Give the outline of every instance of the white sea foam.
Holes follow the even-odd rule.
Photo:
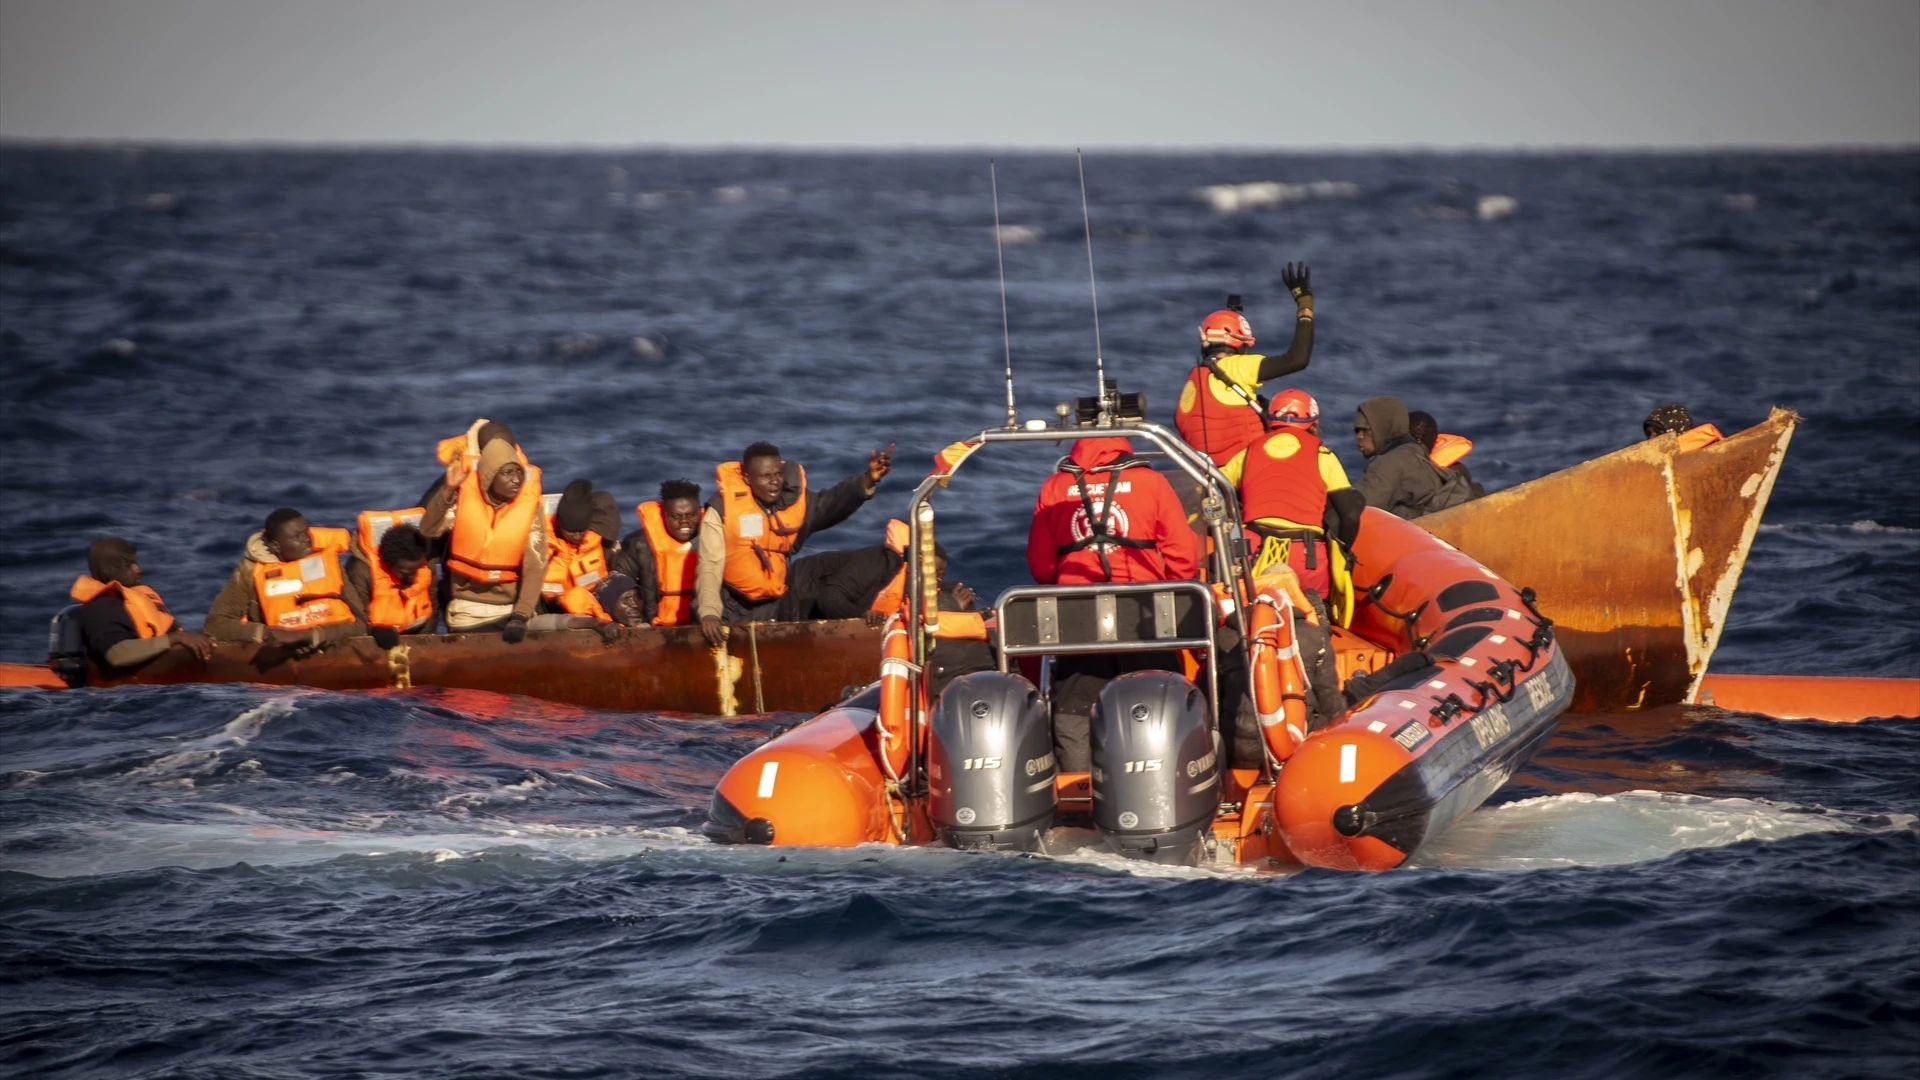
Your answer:
[[[1009,245],[1035,243],[1045,236],[1044,230],[1038,227],[1021,225],[1000,225],[998,229],[998,239],[1003,243]]]
[[[1920,534],[1920,528],[1884,524],[1867,519],[1843,523],[1762,523],[1757,530],[1762,533],[1787,533],[1844,532],[1863,535],[1911,535]]]
[[[1232,213],[1318,199],[1351,198],[1359,194],[1359,186],[1353,182],[1323,180],[1302,184],[1265,181],[1207,186],[1195,190],[1195,197],[1211,206],[1219,213]]]
[[[1529,799],[1482,809],[1465,817],[1421,851],[1415,865],[1458,868],[1513,869],[1615,865],[1660,859],[1684,850],[1717,847],[1749,840],[1774,841],[1812,833],[1912,827],[1913,817],[1901,815],[1880,819],[1891,824],[1865,824],[1860,816],[1798,808],[1757,800],[1647,791],[1633,791],[1612,795],[1573,793]]]

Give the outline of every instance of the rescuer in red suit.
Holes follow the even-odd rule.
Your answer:
[[[1027,552],[1028,565],[1036,583],[1062,585],[1190,580],[1197,576],[1199,550],[1181,504],[1168,480],[1137,457],[1127,438],[1107,437],[1080,440],[1043,485],[1035,505]],[[1060,769],[1085,772],[1090,766],[1088,732],[1090,711],[1102,687],[1117,674],[1142,669],[1180,670],[1177,652],[1160,652],[1058,657],[1053,667],[1054,743]]]

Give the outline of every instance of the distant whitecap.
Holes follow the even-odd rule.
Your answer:
[[[1000,225],[997,231],[998,239],[1005,244],[1024,244],[1037,242],[1045,236],[1044,230],[1037,227],[1018,225]]]
[[[1475,211],[1476,217],[1482,221],[1492,221],[1509,217],[1518,211],[1520,204],[1516,198],[1502,194],[1483,195],[1477,201]]]
[[[1303,184],[1266,181],[1206,186],[1196,190],[1195,196],[1221,213],[1231,213],[1317,199],[1350,198],[1359,195],[1359,186],[1353,182],[1321,180]]]

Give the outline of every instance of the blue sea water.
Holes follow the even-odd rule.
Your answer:
[[[598,713],[491,695],[429,690],[368,694],[204,686],[0,694],[0,1067],[10,1075],[91,1076],[1899,1076],[1920,1071],[1920,728],[1899,721],[1804,726],[1697,708],[1577,719],[1492,803],[1391,875],[1148,872],[1081,848],[1047,860],[920,851],[724,849],[698,839],[708,791],[729,762],[792,715],[740,721]],[[125,534],[175,612],[196,623],[266,510],[286,503],[329,525],[365,508],[410,505],[434,474],[431,444],[482,415],[507,420],[554,481],[588,475],[627,505],[764,437],[829,481],[897,442],[896,475],[826,546],[870,544],[936,448],[1003,416],[999,306],[985,160],[976,155],[607,154],[191,152],[0,147],[0,659],[31,662],[92,537]],[[1202,313],[1236,290],[1267,347],[1285,340],[1284,262],[1311,262],[1320,342],[1303,384],[1336,420],[1373,393],[1395,393],[1473,440],[1476,477],[1505,487],[1632,441],[1648,408],[1675,399],[1730,432],[1785,404],[1804,415],[1737,595],[1715,669],[1920,676],[1920,155],[1094,156],[1087,165],[1107,371],[1167,416]],[[1094,337],[1072,157],[1022,154],[999,161],[1013,353],[1024,417],[1091,389]],[[970,465],[939,524],[960,576],[988,592],[1018,580],[1025,511],[1050,452]],[[1281,204],[1226,213],[1195,196],[1204,184],[1293,183]]]

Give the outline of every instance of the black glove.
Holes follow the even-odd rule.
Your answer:
[[[371,626],[369,630],[370,635],[380,648],[389,650],[396,647],[399,642],[399,633],[395,628],[386,626]]]
[[[1281,280],[1296,301],[1311,294],[1309,266],[1303,262],[1298,264],[1288,263],[1281,272]]]
[[[502,639],[509,644],[517,644],[525,638],[527,632],[528,618],[517,614],[507,618],[502,630]]]
[[[596,624],[596,629],[605,645],[610,646],[617,642],[621,635],[621,627],[617,622],[609,621],[601,621]]]

